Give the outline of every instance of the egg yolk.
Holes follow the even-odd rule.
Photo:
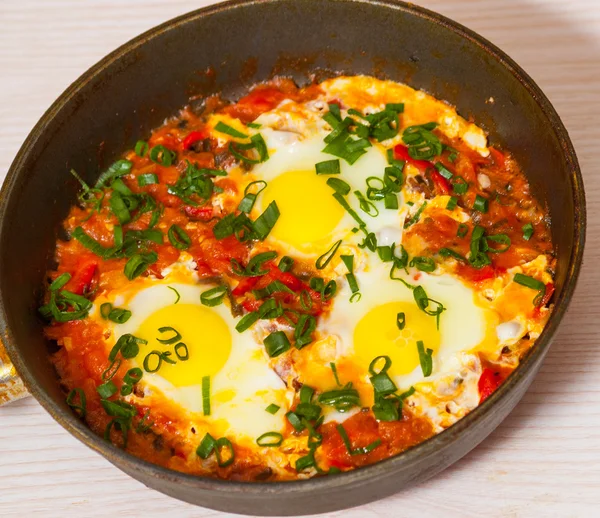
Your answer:
[[[327,239],[339,223],[344,214],[344,210],[340,204],[336,202],[332,195],[334,191],[326,184],[326,177],[320,176],[313,171],[289,171],[278,176],[270,182],[263,193],[262,205],[265,207],[275,200],[281,213],[271,233],[274,238],[287,243],[299,249],[306,245]]]
[[[142,365],[147,355],[153,351],[172,353],[167,357],[177,363],[173,364],[163,361],[156,373],[177,387],[182,387],[200,384],[203,376],[214,375],[222,369],[230,355],[232,344],[232,337],[226,322],[215,312],[203,306],[191,304],[177,304],[164,307],[151,314],[141,325],[134,335],[149,342],[140,346],[140,351],[137,357],[138,364]],[[174,328],[181,336],[180,340],[172,344],[162,344],[158,340],[167,340],[176,334],[171,330],[160,333],[159,329],[164,327]],[[149,361],[150,367],[154,368],[158,362],[157,356],[153,354]],[[189,358],[184,361],[179,356],[185,357],[185,348],[176,345],[183,342],[187,347]]]
[[[370,311],[359,321],[354,331],[354,348],[359,361],[366,370],[373,359],[378,356],[389,356],[392,363],[389,371],[391,375],[403,375],[411,373],[420,363],[417,345],[417,341],[423,341],[425,349],[432,349],[436,354],[440,345],[440,334],[436,327],[436,320],[419,309],[413,304],[405,302],[391,302],[376,307]],[[398,313],[405,313],[405,326],[401,331],[397,324]]]

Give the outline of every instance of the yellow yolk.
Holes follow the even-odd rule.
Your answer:
[[[374,358],[378,356],[389,356],[391,362],[390,375],[402,375],[409,374],[420,364],[417,346],[417,340],[423,341],[425,349],[430,348],[436,353],[440,344],[440,334],[436,327],[436,319],[415,307],[414,303],[402,302],[391,302],[376,307],[366,314],[359,322],[354,331],[354,348],[362,366],[366,369]],[[405,326],[403,330],[398,329],[397,316],[402,311],[405,315]]]
[[[275,200],[280,212],[280,216],[271,233],[272,236],[297,248],[326,239],[338,225],[344,214],[344,209],[332,198],[333,191],[326,183],[326,177],[316,175],[315,171],[289,171],[278,176],[270,181],[263,194],[263,208]]]
[[[222,369],[230,355],[232,344],[232,338],[227,324],[217,313],[208,308],[193,304],[177,304],[164,307],[151,314],[140,326],[134,335],[148,341],[148,344],[141,345],[137,360],[140,365],[151,351],[171,352],[169,358],[175,360],[175,365],[163,361],[158,372],[161,376],[177,387],[184,387],[201,383],[202,377],[214,375]],[[157,330],[163,327],[171,327],[181,334],[180,341],[187,345],[189,359],[183,362],[177,357],[175,349],[177,343],[166,345],[157,341],[168,339],[174,335],[173,330],[162,333]],[[154,354],[150,361],[151,369],[157,364],[158,358]],[[184,348],[176,347],[181,356],[185,356]]]

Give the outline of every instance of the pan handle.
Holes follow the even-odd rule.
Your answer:
[[[0,406],[15,400],[20,399],[29,395],[22,381],[18,376],[15,368],[8,357],[3,345],[1,338],[0,339]]]

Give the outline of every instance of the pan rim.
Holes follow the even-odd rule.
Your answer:
[[[509,377],[492,396],[452,426],[427,440],[395,456],[364,467],[340,474],[301,480],[274,482],[242,482],[216,479],[182,473],[150,463],[107,443],[73,415],[67,413],[39,386],[20,355],[19,350],[8,327],[4,301],[0,299],[0,331],[9,356],[29,391],[51,416],[73,436],[118,466],[125,465],[150,477],[175,481],[179,484],[197,489],[251,496],[287,495],[330,490],[334,488],[358,486],[363,482],[390,476],[449,446],[468,428],[488,414],[516,386],[526,373],[535,368],[543,359],[573,295],[582,264],[586,227],[586,211],[583,181],[575,151],[566,129],[549,100],[529,75],[512,59],[492,43],[457,22],[424,8],[396,0],[329,0],[338,3],[369,4],[392,10],[402,11],[448,29],[480,48],[507,69],[532,97],[550,123],[561,146],[568,166],[575,210],[574,243],[563,289],[555,301],[552,315],[535,345]],[[147,41],[199,19],[223,12],[249,8],[255,5],[284,3],[291,0],[231,0],[190,12],[158,25],[120,46],[86,71],[63,92],[38,121],[19,150],[8,172],[0,193],[0,235],[4,232],[8,201],[34,145],[44,134],[49,124],[71,101],[77,93],[113,64],[133,52]]]

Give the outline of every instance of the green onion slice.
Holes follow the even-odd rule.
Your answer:
[[[82,418],[86,417],[87,407],[85,392],[80,388],[74,388],[68,393],[66,400],[67,405],[69,406]],[[79,402],[75,401],[78,400]]]
[[[263,342],[267,353],[271,358],[276,357],[289,350],[291,345],[287,336],[283,331],[275,331],[266,337]]]
[[[192,242],[190,238],[187,234],[182,228],[175,224],[173,224],[169,229],[168,233],[168,237],[170,242],[172,246],[179,250],[185,250],[189,248]]]
[[[533,301],[535,306],[539,306],[545,295],[546,291],[546,285],[542,282],[534,278],[520,273],[516,273],[513,279],[516,283],[537,291],[539,292]]]
[[[533,235],[534,233],[534,228],[532,224],[533,223],[528,223],[524,225],[523,225],[522,229],[523,233],[523,239],[527,241],[529,241]]]
[[[273,404],[271,404],[267,406],[265,410],[269,413],[273,415],[277,413],[280,409],[281,408],[279,405]]]
[[[200,297],[200,300],[202,304],[209,307],[213,307],[221,304],[223,301],[228,291],[228,287],[224,285],[215,287],[203,292]]]
[[[331,160],[325,161],[315,164],[316,174],[319,175],[331,175],[340,174],[340,159],[333,159]]]
[[[203,415],[208,417],[211,413],[210,390],[210,376],[202,376],[202,401]]]
[[[427,377],[432,374],[433,366],[433,360],[432,356],[433,350],[429,348],[425,350],[423,341],[418,340],[417,343],[417,347],[421,368],[424,376]]]
[[[189,350],[186,344],[182,342],[180,342],[175,345],[174,350],[175,354],[180,361],[187,361],[189,358]]]
[[[167,333],[171,332],[175,334],[172,337],[164,339],[157,338],[157,341],[162,344],[169,345],[173,344],[181,340],[182,337],[180,333],[172,327],[166,326],[158,329],[159,333]]]
[[[368,445],[364,447],[359,447],[353,449],[349,438],[346,431],[342,424],[338,424],[336,428],[342,439],[347,450],[350,455],[356,455],[367,454],[377,448],[382,443],[381,439],[377,439]]]
[[[405,328],[406,324],[406,317],[404,312],[399,312],[397,315],[396,323],[399,330],[403,330]]]
[[[244,196],[243,198],[238,206],[238,211],[245,213],[250,213],[254,205],[259,194],[266,188],[267,184],[264,180],[257,180],[259,181],[254,181],[247,185],[244,191]]]
[[[325,268],[334,257],[342,242],[341,238],[335,243],[331,247],[331,248],[317,259],[315,264],[316,268],[320,270]]]
[[[283,442],[283,434],[276,432],[266,432],[257,438],[256,442],[258,446],[265,447],[276,447],[280,446]]]
[[[248,135],[245,134],[226,124],[221,121],[219,121],[214,128],[215,130],[233,137],[241,139],[248,138]]]
[[[159,183],[158,177],[156,174],[152,173],[147,173],[145,174],[139,175],[137,178],[138,186],[142,187]]]
[[[216,444],[216,440],[209,434],[211,433],[206,433],[206,434],[200,443],[196,451],[197,455],[203,459],[207,459],[213,452],[215,448]]]
[[[174,304],[176,304],[179,302],[181,297],[180,294],[177,289],[174,288],[170,286],[167,286],[167,288],[168,288],[174,292],[176,296],[176,300],[175,300]]]
[[[151,160],[160,165],[167,167],[171,166],[174,161],[176,157],[176,153],[170,150],[162,145],[157,145],[150,149],[149,156]]]

